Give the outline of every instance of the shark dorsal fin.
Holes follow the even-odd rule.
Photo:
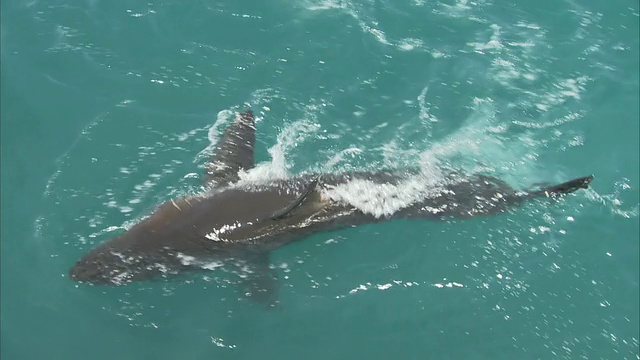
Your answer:
[[[252,110],[247,110],[237,115],[233,123],[226,128],[220,140],[216,145],[211,160],[206,164],[205,185],[212,187],[218,187],[225,186],[239,179],[239,170],[247,170],[253,167],[254,163],[255,122]]]

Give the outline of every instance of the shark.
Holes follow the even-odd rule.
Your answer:
[[[398,185],[416,173],[409,170],[401,169],[372,172],[358,171],[335,173],[309,173],[248,185],[240,181],[240,174],[252,169],[255,164],[254,154],[256,131],[256,122],[251,109],[238,113],[214,147],[205,167],[203,192],[172,199],[161,204],[149,215],[127,230],[108,239],[88,251],[70,268],[69,277],[74,281],[99,285],[125,285],[135,281],[147,281],[163,276],[168,277],[184,271],[202,269],[202,263],[217,261],[240,261],[249,271],[244,285],[246,295],[260,302],[271,304],[277,302],[277,276],[270,265],[270,252],[319,232],[335,230],[347,227],[402,218],[439,220],[455,218],[460,219],[504,213],[534,198],[554,198],[587,188],[593,179],[593,175],[580,177],[558,184],[540,186],[527,191],[518,191],[500,179],[485,174],[466,174],[460,171],[451,171],[434,191],[416,194],[410,201],[391,212],[380,214],[370,213],[342,198],[330,195],[330,190],[356,183],[372,188]],[[393,201],[395,195],[382,191],[380,201]]]

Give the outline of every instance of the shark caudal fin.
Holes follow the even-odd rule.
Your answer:
[[[587,189],[589,185],[595,177],[592,175],[587,176],[575,179],[556,185],[545,187],[541,189],[528,192],[523,196],[527,198],[542,197],[554,197],[563,195],[571,193],[576,191],[580,189]]]

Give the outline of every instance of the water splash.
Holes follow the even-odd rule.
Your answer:
[[[626,218],[638,218],[640,215],[640,204],[636,203],[627,205],[621,200],[622,192],[631,191],[635,191],[637,193],[638,190],[632,188],[628,179],[625,178],[614,183],[615,189],[613,193],[605,194],[601,195],[592,188],[587,189],[587,199],[605,206],[612,214]]]
[[[297,146],[314,134],[320,129],[320,125],[308,120],[303,119],[294,122],[285,127],[282,132],[278,133],[276,144],[268,149],[272,161],[260,163],[250,170],[240,174],[241,180],[241,184],[260,182],[267,182],[277,179],[283,179],[290,176],[289,169],[294,165],[288,160],[287,156]]]

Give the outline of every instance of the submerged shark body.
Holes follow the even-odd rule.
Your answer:
[[[236,259],[244,262],[250,269],[247,294],[266,301],[273,301],[274,279],[270,274],[268,258],[270,251],[316,232],[398,218],[460,218],[501,213],[533,197],[551,197],[568,193],[587,187],[593,178],[589,176],[534,191],[518,192],[500,180],[484,175],[464,176],[451,172],[437,190],[418,197],[408,205],[386,214],[370,214],[347,202],[331,196],[330,189],[361,181],[369,187],[396,185],[415,173],[397,172],[326,174],[309,174],[264,184],[239,185],[239,172],[251,169],[254,164],[255,123],[252,112],[248,110],[238,115],[236,119],[226,130],[216,147],[206,174],[206,183],[211,189],[203,194],[173,199],[159,206],[154,213],[134,226],[126,232],[99,245],[79,260],[70,271],[70,277],[77,281],[99,284],[125,284],[132,281],[150,279],[162,274],[197,268],[204,262]]]

